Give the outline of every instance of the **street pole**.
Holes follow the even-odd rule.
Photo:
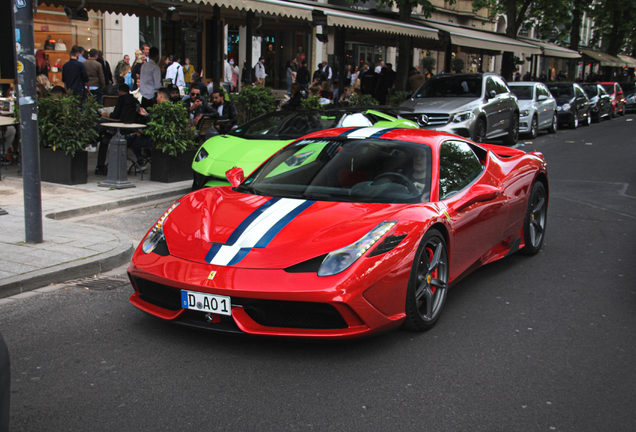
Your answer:
[[[17,96],[19,105],[23,180],[24,207],[25,213],[25,240],[29,243],[43,243],[42,216],[41,188],[39,158],[37,108],[36,81],[36,65],[34,43],[34,7],[33,0],[14,0],[13,14],[14,18],[16,59]]]

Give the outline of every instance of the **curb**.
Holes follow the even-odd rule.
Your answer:
[[[134,251],[132,240],[124,235],[111,231],[120,240],[120,245],[114,249],[106,253],[97,254],[93,256],[52,267],[0,280],[0,298],[8,297],[56,283],[60,283],[71,279],[75,279],[111,270],[124,264],[130,260]]]
[[[193,191],[190,187],[177,189],[124,199],[98,204],[92,206],[82,207],[50,213],[45,215],[47,218],[55,220],[62,220],[97,213],[103,211],[116,209],[124,207],[175,196],[182,196]]]

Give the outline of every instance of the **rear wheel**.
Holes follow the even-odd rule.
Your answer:
[[[504,137],[503,141],[504,145],[510,146],[515,145],[518,139],[519,133],[519,122],[518,113],[514,113],[511,122],[511,124],[508,135]]]
[[[544,186],[541,182],[537,181],[533,186],[529,199],[524,221],[524,241],[525,245],[521,252],[527,255],[534,255],[538,253],[541,248],[543,242],[545,231],[547,216],[547,194]]]
[[[417,250],[413,264],[409,281],[405,308],[406,318],[402,325],[403,328],[414,331],[424,331],[432,328],[441,314],[448,291],[448,255],[446,245],[443,237],[439,231],[431,229],[423,238]]]
[[[558,130],[558,117],[557,113],[554,113],[551,126],[548,128],[548,132],[552,134],[556,133]]]

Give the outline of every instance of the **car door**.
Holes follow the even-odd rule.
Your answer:
[[[585,93],[580,86],[574,84],[576,110],[579,120],[584,120],[589,108],[589,104],[588,99]]]
[[[611,98],[609,95],[601,85],[598,85],[599,98],[600,102],[599,115],[602,116],[609,113],[611,114]]]
[[[501,112],[502,106],[502,102],[498,96],[497,91],[497,84],[492,76],[487,76],[485,81],[485,98],[486,100],[482,108],[487,117],[487,136],[499,135],[503,129],[502,124],[502,116]]]
[[[518,111],[517,99],[505,83],[500,77],[493,77],[497,90],[497,95],[501,103],[500,108],[502,124],[502,129],[507,131],[509,130],[512,117],[514,110]]]
[[[538,100],[540,95],[546,98],[537,102],[538,107],[537,111],[538,115],[539,128],[542,129],[548,127],[552,124],[553,115],[556,108],[556,102],[547,88],[542,84],[537,84],[535,94]]]
[[[501,187],[497,174],[492,172],[498,166],[490,161],[491,153],[480,149],[481,160],[470,144],[457,140],[449,140],[440,145],[439,162],[439,187],[440,201],[446,205],[448,217],[452,230],[452,258],[450,268],[452,278],[459,276],[497,244],[501,241],[501,235],[507,218],[506,199],[499,191]]]

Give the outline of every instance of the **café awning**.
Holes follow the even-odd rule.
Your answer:
[[[129,15],[162,17],[170,7],[174,7],[177,14],[181,8],[196,10],[200,8],[204,12],[211,12],[214,6],[218,6],[226,10],[249,11],[277,16],[286,17],[311,21],[313,7],[305,5],[278,0],[115,0],[111,1],[107,0],[86,0],[84,7],[89,10]],[[60,6],[79,7],[83,2],[79,0],[45,0],[40,3],[52,6]]]
[[[319,7],[315,7],[315,10],[323,12],[327,19],[327,25],[332,26],[338,26],[348,28],[401,35],[406,35],[421,38],[432,38],[437,39],[438,31],[427,27],[405,23],[398,21],[385,18],[381,18],[360,13],[342,11]]]
[[[582,49],[579,51],[589,58],[591,58],[594,63],[598,63],[602,66],[617,67],[621,67],[625,66],[625,62],[618,58],[603,52],[585,49]]]
[[[636,59],[632,57],[624,55],[619,54],[617,57],[621,60],[625,62],[625,66],[629,68],[636,68]]]
[[[547,57],[565,58],[570,59],[581,58],[581,54],[577,51],[571,50],[552,43],[545,42],[533,39],[527,38],[521,38],[519,39],[530,44],[538,46],[542,50],[542,54]]]
[[[533,54],[542,54],[541,49],[535,45],[505,36],[505,35],[498,33],[480,30],[472,29],[451,24],[445,24],[424,20],[417,20],[428,26],[437,29],[450,35],[451,43],[454,45],[495,51],[518,52]]]

